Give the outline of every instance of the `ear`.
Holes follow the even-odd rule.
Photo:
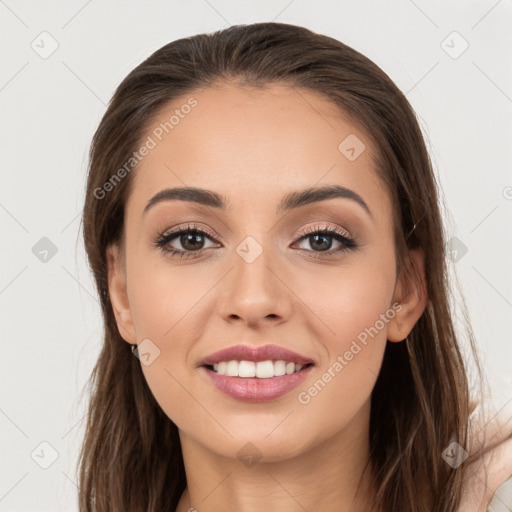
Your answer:
[[[124,259],[118,244],[112,244],[107,249],[108,285],[109,295],[119,332],[123,339],[132,345],[136,343],[136,337],[131,310],[128,299],[126,283],[126,272]]]
[[[424,258],[423,253],[419,250],[411,250],[410,253],[412,268],[412,276],[407,272],[401,272],[398,278],[393,300],[401,305],[400,309],[397,308],[395,316],[388,326],[387,339],[392,342],[399,342],[404,340],[410,332],[424,311],[428,300],[427,293],[427,286],[424,265]],[[415,279],[415,274],[417,274],[418,279]]]

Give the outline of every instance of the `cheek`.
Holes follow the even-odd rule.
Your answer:
[[[348,350],[353,340],[358,340],[363,343],[370,339],[380,343],[386,339],[387,328],[395,313],[391,307],[395,285],[395,257],[393,245],[383,243],[380,247],[355,254],[345,264],[318,271],[313,275],[304,272],[303,277],[299,277],[294,284],[294,290],[310,311],[307,316],[309,329],[315,331],[317,339],[328,349],[330,361]]]
[[[203,317],[199,318],[198,313],[201,308],[201,299],[214,282],[208,283],[208,276],[204,276],[205,280],[197,278],[197,271],[191,271],[192,267],[176,269],[165,268],[154,265],[148,266],[134,278],[130,294],[130,301],[138,340],[150,339],[158,356],[146,366],[141,356],[142,371],[153,396],[164,412],[179,428],[188,431],[195,425],[203,425],[205,420],[204,411],[201,407],[194,407],[193,396],[199,396],[190,380],[194,362],[190,356],[190,350],[205,328]]]
[[[354,412],[370,395],[379,372],[387,339],[388,326],[395,316],[397,310],[392,307],[392,303],[395,281],[395,263],[393,246],[382,246],[381,250],[363,255],[352,265],[336,268],[327,279],[318,280],[318,286],[303,285],[301,297],[305,303],[314,305],[312,314],[304,315],[308,320],[308,330],[314,332],[318,344],[325,354],[323,358],[313,387],[302,389],[303,401],[299,395],[298,399],[303,405],[316,403],[311,409],[328,407],[332,403],[342,402],[350,418],[349,408]]]
[[[128,268],[129,300],[138,344],[145,340],[149,350],[151,363],[146,365],[140,349],[142,371],[155,398],[162,408],[173,421],[183,415],[189,418],[195,412],[187,409],[191,399],[186,389],[190,389],[189,380],[194,361],[188,356],[195,340],[199,339],[204,329],[204,317],[197,317],[201,307],[201,300],[209,288],[215,284],[215,279],[210,275],[204,274],[199,280],[197,270],[193,270],[193,266],[184,266],[174,269],[163,260],[156,263],[146,256],[146,261],[137,258],[137,253],[133,250],[131,264]]]
[[[180,346],[178,334],[186,325],[187,329],[196,324],[189,320],[196,316],[201,307],[201,299],[216,282],[211,273],[201,273],[192,265],[173,268],[163,260],[156,263],[150,258],[138,265],[134,263],[133,267],[134,271],[130,277],[129,296],[136,332],[139,339],[146,337],[176,348]],[[194,334],[189,329],[187,338],[192,339]],[[200,332],[200,325],[195,328]]]
[[[387,326],[394,317],[395,311],[390,305],[393,291],[394,279],[392,275],[369,269],[361,273],[354,268],[337,282],[331,282],[323,289],[323,293],[316,293],[309,298],[316,300],[315,304],[323,304],[322,318],[329,327],[317,330],[316,335],[327,355],[309,382],[297,391],[298,415],[313,418],[321,418],[322,437],[328,438],[359,419],[369,414],[369,400],[380,370],[386,343]],[[319,322],[311,322],[310,329],[313,325]]]

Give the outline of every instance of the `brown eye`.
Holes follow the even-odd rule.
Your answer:
[[[212,239],[209,233],[194,226],[187,226],[161,235],[156,239],[154,243],[156,247],[160,248],[163,252],[172,256],[179,255],[182,257],[186,257],[195,256],[193,252],[200,253],[205,249],[204,245],[206,239]]]
[[[305,249],[311,252],[315,252],[320,253],[324,252],[331,254],[343,251],[347,251],[358,247],[357,243],[345,233],[333,227],[327,226],[320,227],[315,227],[301,233],[300,241],[306,241],[312,249]],[[333,245],[333,239],[339,244],[338,249],[330,250]]]
[[[185,250],[189,250],[194,251],[202,249],[204,244],[203,235],[197,232],[191,233],[193,232],[187,232],[189,233],[179,235],[179,241],[182,246]]]

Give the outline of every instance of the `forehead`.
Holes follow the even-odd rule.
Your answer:
[[[149,198],[164,188],[183,186],[195,186],[220,192],[229,199],[229,204],[244,202],[258,197],[266,202],[275,197],[276,204],[283,194],[293,190],[315,186],[338,184],[354,190],[364,197],[374,195],[373,202],[379,202],[381,208],[386,208],[382,186],[374,167],[374,147],[366,133],[346,116],[330,101],[317,93],[284,85],[275,85],[258,88],[223,83],[206,89],[196,90],[165,105],[148,124],[142,140],[151,142],[151,148],[136,167],[130,202],[137,203],[137,209],[142,210]]]

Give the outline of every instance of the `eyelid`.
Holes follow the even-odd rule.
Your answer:
[[[337,226],[331,225],[321,221],[317,221],[317,223],[313,225],[299,230],[293,235],[294,239],[304,238],[308,235],[322,231],[327,231],[339,234],[353,241],[357,241],[350,233],[347,229]],[[193,223],[188,223],[185,225],[180,225],[166,230],[162,233],[157,235],[158,239],[163,238],[167,238],[174,233],[180,234],[178,233],[189,231],[203,231],[216,242],[223,241],[221,236],[218,235],[206,227]]]
[[[315,233],[319,231],[326,231],[340,234],[347,238],[351,240],[355,240],[348,230],[337,225],[330,225],[325,222],[319,221],[312,226],[308,226],[307,228],[302,228],[295,233],[294,237],[303,237],[310,234]]]
[[[183,231],[203,231],[207,234],[213,239],[222,238],[216,234],[208,228],[199,225],[194,223],[188,223],[185,225],[179,225],[173,228],[164,231],[160,236],[166,237],[174,233],[179,233]]]
[[[360,244],[346,229],[321,222],[303,229],[294,235],[294,244],[300,243],[311,235],[319,233],[324,234],[336,239],[338,243],[340,243],[345,246],[336,250],[318,251],[313,251],[305,249],[297,249],[309,253],[314,258],[321,258],[324,256],[330,256],[351,250],[356,250]],[[181,233],[194,232],[204,235],[216,244],[218,237],[207,228],[195,224],[189,223],[188,224],[174,227],[157,236],[153,241],[154,246],[172,257],[178,255],[181,257],[190,258],[199,257],[206,251],[212,247],[203,248],[196,251],[192,251],[180,249],[174,249],[167,247],[174,238],[178,238]]]

